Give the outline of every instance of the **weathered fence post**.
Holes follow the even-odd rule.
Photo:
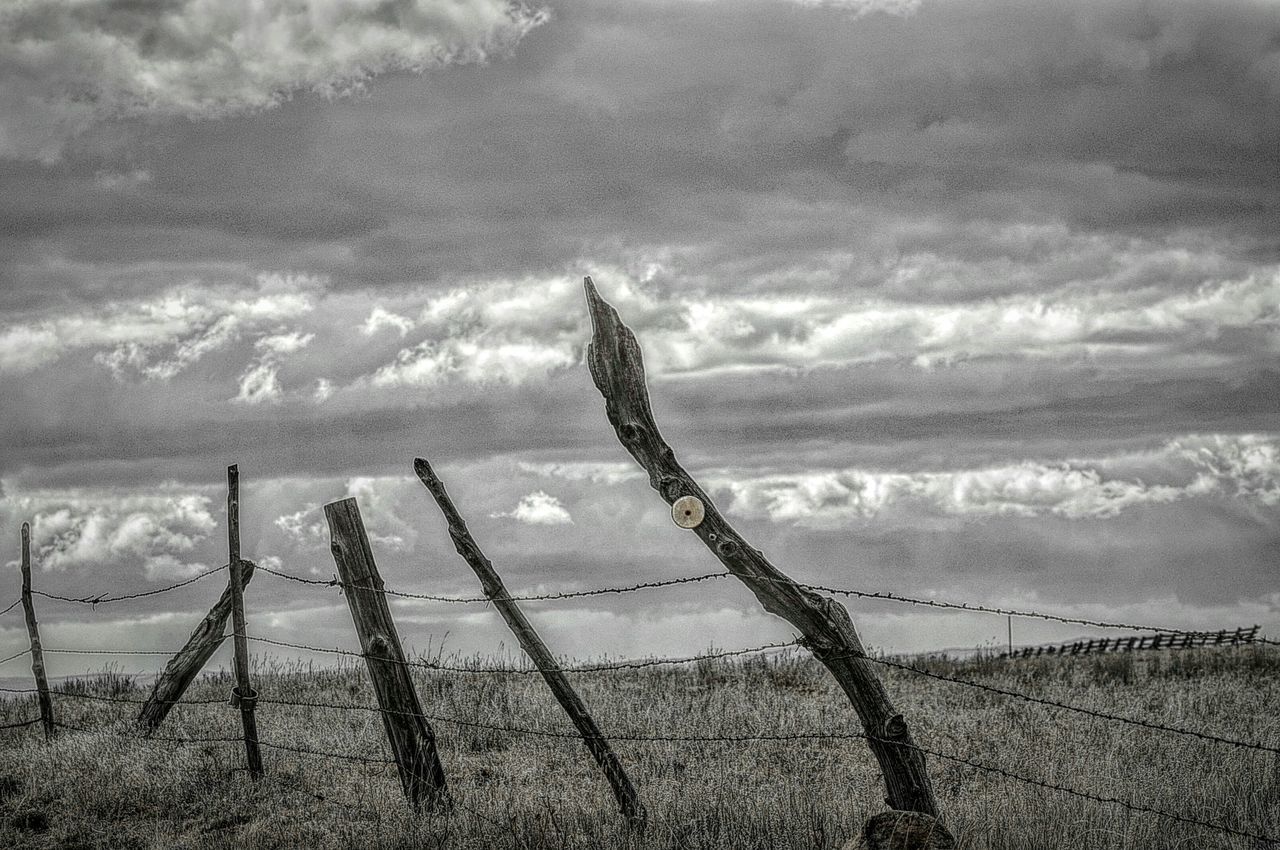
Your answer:
[[[803,634],[806,647],[827,667],[847,695],[860,718],[869,747],[880,765],[890,808],[938,816],[938,808],[923,752],[915,746],[904,718],[896,710],[866,653],[845,607],[797,584],[743,539],[716,508],[702,488],[677,461],[673,451],[660,434],[651,411],[640,346],[612,306],[603,300],[588,277],[584,282],[594,333],[586,356],[593,380],[605,400],[607,416],[622,444],[649,475],[651,485],[672,506],[673,518],[680,527],[688,528],[715,554],[726,568],[752,591],[765,609],[785,619]]]
[[[404,793],[416,808],[425,801],[430,808],[444,810],[450,805],[443,768],[439,759],[434,733],[424,716],[406,664],[404,653],[383,591],[384,585],[378,573],[355,499],[350,498],[325,505],[324,509],[331,535],[331,548],[374,689],[377,695],[385,728],[394,753]]]
[[[228,491],[227,504],[228,537],[234,649],[234,663],[237,685],[232,689],[231,706],[239,708],[244,732],[247,762],[250,775],[256,779],[262,776],[263,770],[258,738],[255,713],[257,695],[250,682],[247,643],[247,628],[243,600],[242,563],[240,559],[238,466],[234,464],[227,468]]]
[[[32,662],[32,670],[38,693],[38,700],[46,741],[53,736],[55,729],[52,707],[32,597],[30,546],[30,524],[24,521],[21,528],[21,556],[22,590],[21,595],[30,642]]]
[[[232,611],[232,589],[230,579],[218,601],[196,628],[182,649],[172,657],[153,687],[152,693],[144,703],[136,721],[138,726],[149,733],[159,727],[174,704],[178,702],[189,686],[225,639],[225,628]],[[242,568],[239,583],[242,588],[248,584],[256,568],[253,561],[241,559]]]
[[[534,628],[505,588],[501,578],[475,541],[440,480],[425,459],[417,458],[414,465],[416,473],[432,495],[445,517],[450,535],[457,551],[477,575],[484,591],[515,635],[522,648],[534,663],[557,700],[572,722],[609,782],[623,815],[631,826],[642,829],[646,820],[645,809],[621,763],[596,725],[587,708]]]

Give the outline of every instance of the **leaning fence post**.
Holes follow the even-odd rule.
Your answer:
[[[446,520],[455,548],[479,578],[485,594],[493,603],[539,671],[557,700],[573,723],[610,784],[622,813],[631,826],[643,829],[647,815],[628,776],[606,738],[601,733],[583,702],[534,628],[505,588],[500,576],[478,546],[438,477],[425,459],[417,458],[414,465],[416,473],[435,499]]]
[[[324,509],[331,536],[331,549],[381,711],[383,722],[394,753],[404,793],[416,808],[425,801],[433,809],[447,809],[450,805],[443,768],[439,759],[434,733],[424,716],[409,673],[401,643],[383,592],[384,585],[377,570],[355,498],[349,498],[325,505]]]
[[[22,589],[21,595],[30,642],[32,662],[32,670],[38,693],[38,700],[46,741],[53,736],[55,729],[52,707],[32,597],[30,547],[30,524],[24,521],[21,528],[21,555]]]
[[[937,816],[939,809],[926,766],[925,754],[915,745],[904,717],[897,712],[869,659],[845,607],[797,584],[746,542],[713,505],[707,494],[677,461],[673,450],[660,435],[651,410],[639,343],[611,305],[603,300],[588,277],[584,283],[594,332],[586,356],[592,379],[605,400],[607,417],[625,448],[649,475],[650,483],[672,507],[673,521],[695,534],[734,576],[744,582],[766,610],[785,619],[804,635],[804,645],[826,666],[848,696],[861,721],[869,747],[879,763],[891,808]]]
[[[140,711],[135,723],[148,733],[153,732],[163,721],[171,709],[181,698],[190,684],[203,668],[225,639],[226,624],[231,615],[232,603],[232,589],[230,579],[218,601],[195,629],[183,648],[170,659]],[[256,568],[254,562],[241,558],[242,569],[238,584],[242,588],[248,584]]]
[[[234,645],[234,663],[237,685],[232,689],[231,706],[239,708],[244,732],[247,762],[250,775],[256,779],[264,774],[259,746],[255,713],[257,694],[251,686],[249,675],[246,624],[243,599],[242,564],[240,558],[238,466],[234,464],[227,468],[228,491],[227,504],[230,581]]]

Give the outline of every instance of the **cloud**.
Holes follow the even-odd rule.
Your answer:
[[[278,367],[269,361],[252,366],[240,379],[239,391],[234,400],[241,403],[252,405],[280,401],[282,394],[278,376]]]
[[[539,490],[524,496],[512,511],[491,514],[492,517],[509,517],[523,523],[534,525],[557,525],[572,524],[573,520],[570,514],[556,497]]]
[[[203,495],[177,492],[163,495],[130,495],[82,490],[17,493],[5,497],[6,513],[16,520],[31,518],[33,559],[41,569],[62,571],[73,570],[100,571],[113,564],[138,565],[149,580],[184,577],[207,568],[203,564],[184,560],[218,525],[210,510],[211,499]]]
[[[932,512],[959,517],[1023,517],[1058,516],[1069,520],[1114,518],[1131,507],[1207,497],[1240,498],[1266,505],[1280,504],[1280,437],[1247,434],[1195,436],[1170,441],[1156,451],[1090,460],[1072,460],[1053,463],[1029,460],[1005,465],[947,471],[881,472],[853,469],[756,476],[714,473],[707,478],[711,489],[728,494],[726,513],[747,518],[766,518],[774,522],[823,527],[846,525],[899,510]]]
[[[238,291],[225,289],[208,290],[196,284],[180,284],[145,300],[114,302],[94,311],[57,314],[32,322],[12,324],[0,330],[0,372],[27,372],[56,361],[61,355],[81,349],[96,349],[94,360],[122,379],[134,375],[147,380],[168,381],[212,352],[225,348],[246,333],[254,333],[309,312],[314,306],[314,292],[325,284],[321,280],[303,275],[259,275],[254,285]],[[311,338],[280,335],[264,337],[263,348],[269,351],[282,346],[303,346]]]
[[[388,311],[380,306],[374,306],[361,329],[362,333],[367,336],[373,336],[383,329],[391,329],[397,331],[402,338],[415,327],[415,322],[410,318]]]
[[[298,352],[307,346],[315,337],[314,333],[303,334],[297,331],[283,333],[260,338],[255,343],[255,348],[266,353],[277,354],[289,354]]]
[[[412,549],[419,533],[401,514],[412,507],[421,485],[416,480],[400,476],[354,476],[342,483],[346,498],[356,498],[368,538],[376,547],[394,551],[407,551]],[[299,510],[278,516],[273,522],[274,526],[285,534],[291,544],[304,550],[326,549],[329,542],[329,529],[321,504],[309,502]]]
[[[483,62],[506,52],[546,15],[509,0],[409,0],[377,4],[362,0],[147,0],[104,4],[88,0],[30,0],[0,16],[0,79],[4,81],[0,112],[0,156],[57,159],[66,140],[101,120],[123,117],[215,118],[274,107],[300,91],[335,97],[361,90],[372,76],[399,70],[417,72],[450,64]]]
[[[521,471],[542,477],[551,477],[567,481],[599,483],[613,485],[625,481],[642,478],[646,475],[632,463],[618,462],[548,462],[537,463],[520,461],[516,464]]]
[[[924,369],[979,358],[1133,362],[1164,353],[1213,352],[1222,336],[1234,331],[1261,331],[1265,345],[1280,355],[1280,270],[1271,267],[1237,280],[1205,282],[1187,294],[1144,288],[1114,292],[1089,288],[1046,295],[1021,294],[975,301],[929,302],[775,292],[732,294],[677,290],[669,294],[647,292],[623,273],[601,279],[608,297],[617,302],[642,341],[648,371],[654,375],[752,369],[795,369],[900,361]],[[577,282],[559,278],[481,283],[426,300],[418,325],[428,338],[404,350],[370,377],[374,387],[433,386],[452,381],[519,384],[544,378],[580,362],[582,343],[590,335]]]

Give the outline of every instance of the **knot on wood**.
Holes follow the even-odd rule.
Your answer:
[[[385,657],[388,646],[388,641],[383,635],[375,634],[369,640],[366,649],[366,654],[373,656]]]
[[[638,442],[642,440],[647,433],[646,427],[637,422],[632,421],[624,424],[621,429],[624,439],[631,442]]]
[[[719,542],[716,547],[717,553],[724,557],[729,557],[735,554],[739,548],[738,544],[734,540],[728,539],[724,539]]]
[[[657,488],[660,493],[668,503],[674,502],[685,494],[685,488],[679,478],[673,475],[667,474],[663,474],[659,477]]]
[[[680,528],[693,529],[700,525],[705,517],[705,508],[701,500],[691,495],[685,495],[676,500],[672,506],[672,519]]]
[[[901,714],[895,714],[884,723],[883,732],[883,736],[890,739],[898,739],[906,736],[908,729],[905,719]]]

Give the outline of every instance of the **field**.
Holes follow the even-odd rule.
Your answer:
[[[866,817],[883,809],[881,782],[864,742],[854,740],[617,741],[615,745],[651,814],[645,834],[628,834],[600,775],[580,742],[482,727],[572,731],[539,679],[524,675],[414,671],[425,713],[481,725],[434,722],[456,808],[450,816],[411,813],[401,793],[394,765],[312,755],[295,749],[386,759],[382,719],[374,712],[261,702],[257,712],[267,776],[256,784],[245,773],[243,745],[224,741],[188,743],[138,738],[128,723],[147,690],[110,674],[63,685],[61,690],[113,700],[55,697],[58,721],[93,731],[62,731],[46,746],[37,727],[0,732],[0,846],[15,848],[427,847],[840,848],[850,841]],[[1270,836],[1280,834],[1280,756],[1094,718],[891,669],[886,683],[922,745],[1054,784]],[[935,671],[1115,714],[1275,746],[1280,743],[1280,654],[1272,646],[1016,661],[928,662]],[[574,676],[605,733],[704,737],[860,730],[852,711],[825,671],[807,657],[786,654]],[[930,758],[931,774],[960,847],[990,850],[1128,850],[1182,848],[1270,850],[1273,846],[1038,787],[943,759]],[[255,679],[264,700],[370,706],[375,699],[361,667],[349,664],[330,670],[255,658]],[[158,735],[188,739],[238,736],[239,715],[223,701],[233,682],[223,672],[198,680],[187,699],[219,701],[175,708]],[[33,697],[0,703],[0,724],[33,716]]]

